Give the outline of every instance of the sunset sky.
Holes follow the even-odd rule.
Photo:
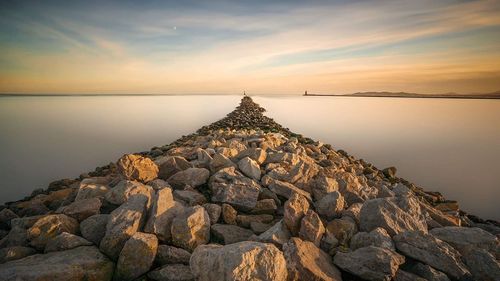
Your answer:
[[[313,93],[346,93],[362,91],[400,91],[424,93],[456,92],[461,93],[500,91],[500,0],[458,1],[443,0],[361,1],[88,1],[6,1],[0,1],[0,93],[152,93],[156,94],[195,93],[239,93],[243,91],[259,94],[296,94],[308,90]]]

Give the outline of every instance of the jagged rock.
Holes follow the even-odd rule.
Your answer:
[[[159,167],[158,178],[166,180],[170,177],[178,172],[185,170],[192,167],[191,163],[190,163],[184,158],[180,156],[165,156],[159,158],[155,160],[156,165]]]
[[[314,180],[314,183],[312,187],[312,193],[314,197],[315,200],[318,201],[329,193],[337,191],[339,190],[338,184],[336,180],[332,178],[324,176],[325,175],[319,175],[321,176],[317,176]]]
[[[211,234],[214,236],[212,237],[221,243],[221,244],[226,245],[248,240],[254,233],[250,230],[240,227],[233,225],[218,224],[214,224],[211,228]]]
[[[422,209],[436,222],[441,226],[460,226],[460,222],[459,218],[445,214],[442,212],[436,209],[431,207],[427,204],[420,202],[421,209]]]
[[[75,219],[79,221],[82,221],[89,217],[93,215],[99,214],[102,203],[99,198],[88,198],[90,199],[85,199],[74,202],[67,206],[62,207],[61,210],[62,213]]]
[[[161,265],[170,264],[189,264],[189,260],[192,254],[183,249],[168,245],[159,245],[155,262]]]
[[[308,210],[301,222],[299,233],[299,237],[304,240],[309,241],[313,243],[317,246],[319,246],[323,235],[325,231],[325,228],[319,216],[312,210]]]
[[[393,237],[396,247],[398,251],[409,257],[429,265],[445,273],[454,279],[459,279],[470,274],[465,265],[461,262],[459,253],[446,243],[434,237],[434,236],[417,231],[405,231]]]
[[[197,159],[194,166],[197,167],[201,168],[205,168],[209,169],[210,167],[209,165],[213,158],[212,157],[207,151],[208,150],[200,149],[197,152]]]
[[[277,208],[276,201],[273,199],[264,199],[257,201],[255,208],[250,212],[253,214],[271,214],[271,215],[275,213],[278,207]]]
[[[195,206],[193,207],[185,208],[183,212],[177,215],[172,222],[171,231],[173,245],[183,248],[189,251],[193,251],[197,246],[208,243],[210,236],[210,219],[204,208],[200,206]]]
[[[0,264],[11,261],[16,260],[32,255],[36,253],[36,251],[34,248],[22,246],[12,246],[14,247],[9,247],[0,249]]]
[[[281,248],[283,244],[287,242],[290,239],[291,235],[290,231],[288,229],[284,224],[282,220],[280,220],[280,221],[270,228],[263,233],[258,236],[257,240],[261,242],[270,243],[274,243],[277,247]]]
[[[173,194],[175,199],[179,201],[184,202],[187,206],[201,205],[205,204],[207,201],[206,197],[203,194],[188,186],[186,186],[184,190],[174,190]]]
[[[359,232],[354,235],[351,239],[350,244],[350,248],[353,250],[369,246],[374,246],[378,247],[385,248],[395,251],[395,247],[393,242],[391,238],[385,229],[381,228],[377,228],[369,232]]]
[[[284,203],[284,216],[283,220],[285,224],[292,234],[293,235],[297,235],[300,229],[301,220],[307,212],[309,208],[309,203],[306,198],[296,193],[295,193]]]
[[[328,193],[324,196],[314,204],[317,211],[319,215],[324,216],[328,219],[332,219],[338,216],[344,208],[345,203],[344,199],[340,193],[336,191]]]
[[[4,225],[3,226],[5,227],[10,225],[10,221],[15,218],[18,218],[18,215],[16,214],[11,210],[7,208],[5,208],[0,211],[0,226]]]
[[[429,281],[450,281],[446,274],[431,267],[431,266],[417,262],[415,262],[407,267],[409,272],[413,273]]]
[[[132,195],[137,194],[142,194],[148,197],[148,207],[152,196],[153,196],[154,192],[153,188],[136,181],[122,180],[118,184],[105,194],[105,199],[109,202],[116,205],[120,205],[127,201]]]
[[[290,198],[292,195],[296,193],[301,195],[305,197],[310,201],[311,201],[311,197],[310,193],[299,188],[290,183],[285,182],[273,179],[266,175],[262,178],[262,182],[266,185],[267,185],[269,189],[277,195],[287,198]]]
[[[65,232],[61,233],[47,243],[45,249],[45,253],[57,251],[62,251],[72,249],[81,246],[91,246],[93,243],[79,236]]]
[[[151,186],[155,191],[160,190],[166,188],[172,188],[165,180],[161,179],[155,179],[155,180],[148,182],[147,185]]]
[[[360,230],[368,232],[378,227],[386,229],[389,235],[393,236],[407,230],[419,230],[427,232],[427,226],[419,221],[415,220],[412,216],[400,208],[389,198],[376,198],[378,199],[367,200],[362,206],[360,214]]]
[[[173,187],[177,189],[180,189],[187,185],[192,187],[196,187],[205,184],[210,176],[210,170],[203,168],[189,168],[178,172],[173,175],[167,179],[168,183]]]
[[[22,216],[31,216],[42,215],[47,214],[50,210],[50,209],[46,207],[40,199],[35,198],[31,200],[19,202],[12,205],[11,204],[11,208],[14,208],[19,215]]]
[[[231,205],[227,204],[222,204],[222,213],[223,221],[227,224],[237,225],[236,224],[237,212]]]
[[[259,194],[261,188],[259,184],[253,180],[246,177],[237,172],[234,167],[229,168],[225,168],[219,171],[211,177],[209,185],[213,193],[212,198],[212,202],[226,203],[230,204],[234,207],[241,210],[246,211],[252,210],[255,207]]]
[[[258,165],[262,165],[266,159],[267,155],[267,154],[264,149],[258,148],[249,148],[240,152],[236,157],[238,160],[243,158],[248,157],[257,162]]]
[[[172,190],[169,188],[164,188],[156,192],[152,200],[152,205],[149,211],[148,218],[144,228],[144,232],[152,233],[158,236],[158,238],[164,241],[169,239],[171,235],[170,231],[171,223],[179,208],[176,208],[176,204],[173,199]]]
[[[190,262],[190,267],[194,276],[200,281],[237,280],[242,280],[283,281],[287,280],[287,272],[285,259],[283,255],[274,245],[257,242],[245,241],[224,246],[214,245],[203,245],[196,248],[191,257]]]
[[[329,235],[333,235],[340,245],[347,246],[350,240],[358,231],[357,226],[355,222],[349,218],[343,218],[339,219],[335,219],[329,222],[326,227],[326,233]]]
[[[271,215],[266,214],[263,214],[259,215],[238,215],[236,219],[238,225],[247,228],[249,228],[253,222],[265,223],[269,223],[275,218]]]
[[[237,165],[228,158],[222,154],[220,153],[216,153],[213,157],[209,164],[210,172],[215,173],[222,169],[232,167],[236,167]]]
[[[146,182],[151,181],[157,178],[159,169],[157,165],[150,159],[139,155],[130,154],[126,154],[119,159],[117,163],[117,168],[120,174],[125,178],[131,180],[136,180],[142,182]]]
[[[405,262],[404,256],[398,254],[388,249],[371,246],[360,248],[352,252],[342,253],[344,252],[338,252],[334,258],[334,263],[342,269],[366,280],[391,280],[395,275],[400,265]]]
[[[298,238],[291,238],[287,243],[283,245],[283,251],[286,261],[288,272],[288,280],[323,280],[340,281],[342,280],[340,272],[333,264],[330,256],[317,247],[312,243],[308,241],[303,241]]]
[[[148,273],[148,277],[153,280],[158,281],[195,281],[194,277],[189,266],[181,264],[169,264],[163,266]]]
[[[114,280],[121,280],[125,281],[134,279],[149,271],[157,253],[158,241],[155,235],[145,233],[137,232],[126,242],[120,254],[118,259],[114,276]]]
[[[54,252],[29,256],[25,258],[5,263],[0,265],[0,280],[6,281],[29,280],[37,281],[52,280],[100,280],[107,281],[111,280],[113,274],[114,264],[94,246],[83,246],[71,250]]]
[[[462,248],[462,259],[470,270],[474,280],[478,280],[491,281],[500,280],[500,264],[498,260],[490,253],[484,249],[480,248],[476,248],[475,246],[471,246],[466,248]]]
[[[142,194],[134,194],[125,203],[111,213],[106,228],[106,232],[100,244],[100,250],[108,256],[115,260],[116,260],[126,241],[142,228],[145,219],[146,205],[149,198]]]
[[[54,215],[48,215],[36,221],[34,225],[27,230],[27,236],[32,246],[41,251],[43,250],[48,242],[53,239],[58,235],[64,232],[75,234],[79,232],[79,226],[78,222],[74,219],[63,214],[58,214]]]
[[[261,175],[261,171],[258,163],[250,158],[246,157],[238,161],[238,167],[243,174],[255,180],[260,180]]]
[[[222,210],[221,206],[217,205],[218,204],[206,203],[208,204],[204,204],[203,206],[207,212],[210,218],[210,221],[212,225],[216,223],[219,220]]]
[[[451,245],[460,252],[465,249],[469,248],[471,246],[484,249],[491,252],[498,258],[500,258],[500,247],[498,238],[486,231],[482,229],[473,227],[455,227],[451,226],[449,227],[445,227],[432,229],[430,233],[437,238]]]
[[[399,269],[393,279],[395,281],[428,281],[428,280],[412,273]]]
[[[99,245],[106,232],[106,226],[108,222],[110,215],[108,214],[100,214],[89,217],[80,223],[80,231],[83,237],[96,245]]]
[[[95,177],[93,178],[89,178],[85,179],[80,182],[78,192],[75,201],[78,201],[91,198],[98,197],[103,197],[109,190],[108,182],[109,184],[109,179],[105,177]]]

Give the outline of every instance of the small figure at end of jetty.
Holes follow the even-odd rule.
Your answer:
[[[304,96],[307,96],[308,94],[307,89],[304,94]]]

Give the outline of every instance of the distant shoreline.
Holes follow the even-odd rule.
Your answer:
[[[412,94],[386,94],[382,93],[378,94],[369,94],[357,93],[355,94],[347,94],[343,95],[339,94],[307,94],[302,96],[309,97],[355,97],[353,98],[360,97],[374,97],[397,98],[430,98],[451,99],[500,99],[500,94],[484,95],[485,94],[469,95],[464,95],[452,94],[440,95]]]

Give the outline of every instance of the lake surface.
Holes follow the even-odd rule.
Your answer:
[[[399,175],[428,190],[440,191],[449,199],[458,200],[462,209],[485,218],[500,220],[500,209],[498,200],[500,192],[500,100],[413,99],[397,98],[350,98],[346,97],[254,96],[254,100],[268,110],[266,114],[293,131],[333,145],[337,149],[343,149],[358,158],[362,158],[380,167],[397,166]],[[182,136],[223,117],[237,106],[241,96],[105,96],[97,97],[0,97],[0,203],[20,199],[36,188],[45,187],[53,180],[77,177],[82,173],[116,160],[123,154],[142,151],[169,143]]]

